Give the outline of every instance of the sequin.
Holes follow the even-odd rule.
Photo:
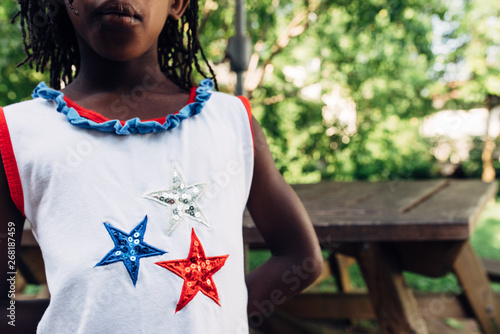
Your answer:
[[[103,223],[115,245],[115,247],[109,252],[108,252],[100,262],[96,264],[94,268],[100,266],[109,265],[113,263],[122,261],[125,266],[134,285],[135,286],[137,282],[139,270],[139,260],[144,257],[156,256],[167,253],[148,244],[143,241],[147,223],[147,217],[146,215],[142,222],[140,223],[128,234],[114,227],[108,223]],[[131,235],[136,235],[139,237],[135,240],[140,241],[136,244],[135,243],[126,243],[130,240],[134,240]]]
[[[167,234],[170,235],[183,219],[186,216],[201,223],[210,228],[212,228],[208,220],[203,213],[198,203],[198,199],[202,197],[209,185],[209,183],[201,183],[188,186],[185,181],[184,177],[178,168],[172,162],[172,188],[165,190],[161,190],[146,194],[144,197],[166,206],[170,208],[171,215],[170,216],[169,224],[167,224]],[[159,200],[162,196],[165,200]]]
[[[196,295],[200,291],[211,299],[220,306],[219,297],[216,286],[213,283],[213,279],[212,275],[221,269],[229,255],[206,257],[203,247],[192,228],[191,243],[189,253],[187,258],[182,260],[174,260],[158,262],[156,264],[171,271],[180,277],[184,279],[184,283],[178,303],[175,311],[176,313],[185,307]],[[201,270],[201,264],[207,264],[206,269]]]

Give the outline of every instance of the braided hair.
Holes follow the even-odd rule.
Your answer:
[[[74,0],[17,0],[21,8],[14,16],[11,21],[13,24],[18,16],[20,21],[26,59],[17,66],[28,63],[31,68],[43,73],[45,69],[49,67],[50,77],[50,85],[56,89],[61,89],[61,82],[68,84],[78,75],[80,64],[80,56],[76,36],[64,4],[67,1],[70,9],[74,15],[79,15],[73,6]],[[197,36],[198,22],[198,0],[191,0],[184,14],[178,21],[168,17],[158,40],[158,53],[160,68],[162,72],[166,73],[167,77],[183,89],[188,90],[193,86],[192,78],[193,68],[204,77],[208,77],[203,70],[200,63],[203,62],[207,67],[213,80],[215,81],[215,75],[204,53]]]

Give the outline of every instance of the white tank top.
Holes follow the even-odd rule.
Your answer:
[[[158,121],[142,122],[136,119],[123,122],[106,120],[103,116],[77,106],[59,93],[40,84],[34,92],[35,99],[6,107],[0,115],[0,147],[13,200],[32,225],[33,232],[42,250],[51,300],[36,333],[215,333],[248,333],[247,318],[247,292],[245,284],[242,233],[242,215],[248,198],[253,172],[253,141],[248,101],[211,90],[212,82],[203,80],[196,91],[196,98],[177,114]]]

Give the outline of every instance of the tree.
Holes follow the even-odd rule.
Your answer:
[[[247,0],[248,30],[254,49],[246,82],[254,107],[254,113],[264,128],[278,167],[289,182],[313,182],[324,178],[344,180],[351,179],[387,179],[407,177],[427,177],[431,175],[432,157],[425,142],[418,138],[418,117],[433,111],[429,89],[434,78],[430,74],[435,55],[432,51],[432,16],[444,17],[447,8],[436,0],[259,0]],[[200,37],[208,56],[216,65],[224,61],[228,38],[234,33],[233,24],[234,2],[229,0],[206,0],[201,7]],[[1,101],[4,105],[29,94],[34,85],[43,77],[26,69],[15,69],[13,65],[23,59],[20,36],[15,27],[2,25],[1,43],[11,43],[0,52],[0,68],[6,87]],[[3,20],[15,13],[15,6],[11,1],[0,14]],[[221,81],[221,89],[231,91],[230,83]],[[352,122],[354,108],[356,112],[355,127]]]
[[[47,80],[46,76],[36,72],[31,69],[26,65],[21,67],[16,67],[16,65],[22,62],[26,57],[23,50],[22,37],[18,19],[15,24],[10,24],[11,19],[18,10],[17,2],[10,0],[4,0],[0,9],[0,102],[0,106],[4,106],[10,104],[29,98],[34,88],[40,81]]]
[[[347,179],[382,179],[429,176],[432,158],[425,143],[419,139],[416,117],[424,115],[433,110],[428,92],[432,82],[428,72],[433,63],[431,18],[436,15],[443,16],[446,8],[438,1],[429,0],[409,1],[321,1],[317,0],[259,1],[248,0],[249,31],[254,47],[247,84],[255,109],[255,113],[265,130],[278,166],[289,181],[316,181],[322,178]],[[357,124],[356,133],[336,115],[325,117],[326,107],[324,100],[334,93],[348,105],[354,103],[357,111]],[[229,22],[224,21],[232,10],[225,7],[220,11],[211,11],[205,30],[214,29],[205,36],[217,36],[218,49],[231,31]]]
[[[500,2],[488,0],[484,1],[463,0],[458,7],[451,7],[447,15],[440,24],[448,27],[441,43],[444,47],[439,55],[437,64],[441,71],[442,80],[438,81],[431,89],[440,105],[457,109],[469,109],[475,107],[485,107],[489,110],[494,106],[493,102],[500,94]],[[493,154],[495,147],[494,139],[487,133],[482,142],[483,148],[482,158],[483,172],[483,180],[492,181],[495,177]]]

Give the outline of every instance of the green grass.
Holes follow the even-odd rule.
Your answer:
[[[483,212],[473,235],[471,238],[471,243],[476,252],[480,257],[492,259],[500,260],[500,197],[495,202],[489,205]],[[404,275],[409,285],[414,291],[421,292],[450,292],[457,293],[461,291],[458,282],[454,275],[450,273],[440,278],[431,278],[405,271]],[[365,290],[366,288],[359,268],[356,264],[349,267],[349,271],[352,285],[355,289]],[[253,269],[270,257],[270,252],[266,250],[252,250],[250,254],[250,269]],[[336,292],[334,277],[330,277],[321,283],[315,290],[323,292]],[[493,291],[500,292],[500,283],[492,283]],[[324,252],[325,258],[328,254]]]

